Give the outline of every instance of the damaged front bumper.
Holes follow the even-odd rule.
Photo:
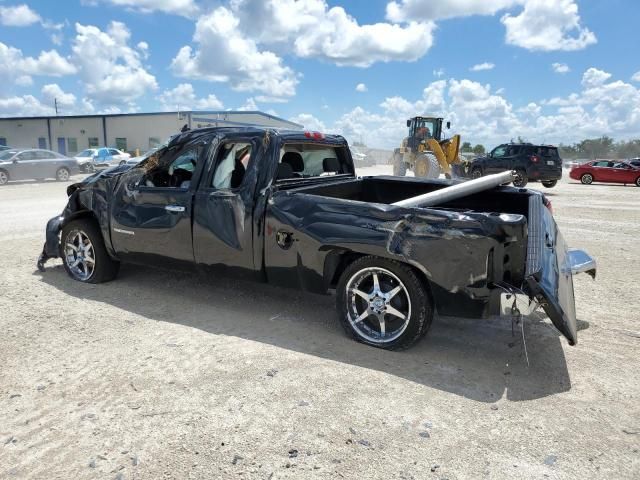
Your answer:
[[[60,247],[60,243],[59,234],[62,228],[65,218],[63,215],[59,215],[50,219],[47,223],[46,230],[46,240],[42,251],[37,260],[37,266],[38,270],[43,271],[45,270],[44,264],[50,259],[59,257]]]

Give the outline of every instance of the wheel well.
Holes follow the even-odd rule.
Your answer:
[[[370,255],[349,251],[333,252],[327,256],[325,263],[325,275],[329,274],[331,279],[327,286],[328,288],[335,289],[343,272],[346,270],[349,265],[358,259]],[[435,308],[429,280],[425,272],[413,265],[396,259],[392,259],[407,266],[413,270],[421,281]]]
[[[93,220],[95,222],[96,226],[100,227],[98,220],[93,212],[89,210],[80,210],[73,213],[66,217],[63,225],[65,225],[72,221],[85,218]]]

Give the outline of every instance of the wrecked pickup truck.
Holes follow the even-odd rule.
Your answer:
[[[572,346],[577,340],[572,274],[585,270],[595,276],[595,263],[585,252],[568,250],[551,214],[550,205],[541,193],[501,185],[513,179],[485,177],[463,183],[389,176],[357,178],[346,139],[314,132],[291,132],[260,128],[204,128],[183,133],[133,168],[118,167],[96,174],[68,187],[68,203],[62,214],[48,221],[45,247],[37,265],[42,271],[48,258],[60,257],[69,276],[81,282],[98,283],[115,279],[121,262],[156,265],[187,265],[219,276],[240,276],[315,293],[336,290],[338,315],[347,333],[360,342],[388,349],[406,348],[428,331],[435,313],[478,318],[494,315],[512,317],[527,315],[540,306]]]

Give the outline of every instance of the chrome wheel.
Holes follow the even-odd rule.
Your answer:
[[[69,180],[70,174],[69,170],[65,168],[61,168],[56,172],[56,177],[58,181],[65,181]]]
[[[5,185],[9,180],[8,174],[6,172],[2,171],[0,171],[0,185]]]
[[[471,175],[472,179],[476,179],[482,177],[482,171],[478,168],[474,169],[473,168]]]
[[[590,184],[593,182],[593,178],[591,174],[584,174],[581,178],[581,182],[584,184]]]
[[[388,270],[376,267],[369,267],[358,271],[346,282],[347,318],[354,332],[368,342],[382,344],[393,341],[402,335],[409,323],[411,315],[411,302],[407,288],[395,274]]]
[[[87,281],[93,275],[95,268],[95,251],[92,243],[86,233],[81,230],[71,230],[65,239],[64,248],[64,260],[72,275],[77,279],[83,281]]]

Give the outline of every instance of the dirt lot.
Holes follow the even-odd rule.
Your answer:
[[[56,261],[42,274],[35,269],[35,259],[43,244],[45,220],[60,212],[65,202],[64,183],[17,183],[0,189],[0,478],[128,479],[189,478],[401,478],[405,479],[548,478],[640,478],[640,332],[638,240],[640,236],[640,188],[563,183],[549,192],[561,228],[570,245],[587,249],[600,262],[597,282],[584,275],[575,278],[580,343],[572,348],[543,317],[527,321],[525,329],[530,365],[526,365],[519,329],[512,335],[511,322],[438,318],[423,342],[406,352],[385,352],[347,340],[336,321],[333,297],[310,296],[269,286],[227,281],[223,278],[199,279],[180,273],[124,266],[118,281],[93,287],[72,281]]]

